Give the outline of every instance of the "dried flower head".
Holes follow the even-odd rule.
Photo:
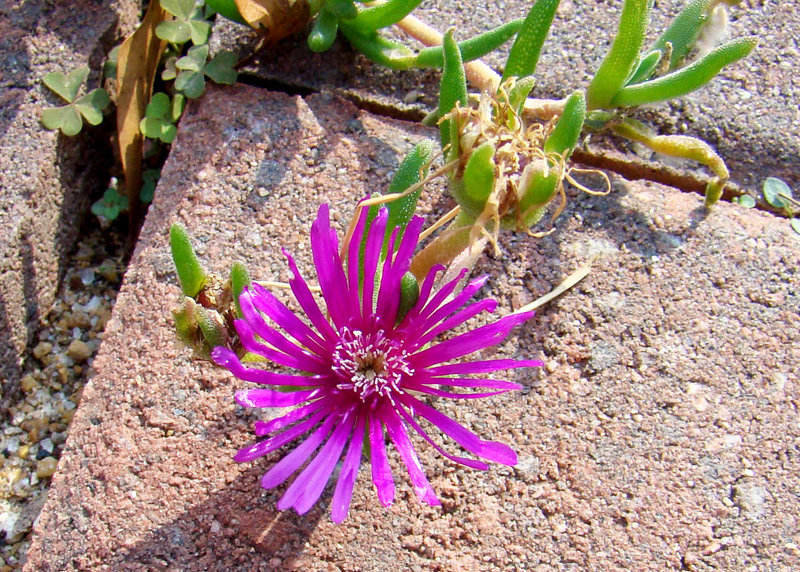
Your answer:
[[[275,488],[301,469],[276,505],[281,510],[292,507],[302,515],[315,504],[342,457],[332,501],[332,519],[338,523],[346,518],[366,440],[373,479],[380,502],[388,507],[393,501],[395,488],[387,456],[386,434],[404,463],[419,499],[431,505],[440,504],[419,462],[409,436],[409,427],[446,457],[477,470],[489,468],[482,460],[452,455],[440,448],[419,422],[424,419],[475,456],[494,462],[514,466],[517,456],[508,445],[482,439],[426,402],[425,395],[458,399],[488,397],[520,387],[513,382],[491,379],[476,379],[468,376],[512,368],[539,366],[540,361],[503,359],[447,363],[502,342],[512,328],[530,318],[533,312],[511,315],[435,344],[436,337],[484,311],[493,311],[497,304],[493,299],[467,303],[485,282],[485,277],[472,281],[457,293],[458,283],[465,274],[435,290],[435,280],[442,267],[432,269],[423,282],[417,303],[399,320],[400,285],[418,241],[423,219],[415,217],[401,235],[397,228],[390,237],[385,260],[381,261],[388,214],[383,208],[366,231],[366,208],[358,221],[347,249],[349,264],[343,264],[335,231],[330,227],[328,207],[323,204],[311,229],[311,245],[325,309],[319,306],[291,256],[284,251],[294,278],[289,284],[306,319],[299,318],[266,289],[255,284],[239,297],[244,318],[234,324],[245,349],[277,364],[296,369],[301,373],[279,373],[245,366],[232,350],[219,346],[212,353],[213,360],[245,381],[281,387],[252,389],[236,392],[236,402],[247,407],[297,407],[285,415],[255,425],[256,435],[269,437],[239,451],[235,458],[239,463],[261,457],[305,435],[304,439],[262,477],[263,488]],[[484,389],[476,393],[456,392],[452,388]],[[363,242],[363,268],[358,263]]]

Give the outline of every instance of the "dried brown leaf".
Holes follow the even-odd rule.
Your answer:
[[[163,9],[158,1],[154,0],[150,4],[138,29],[124,41],[119,49],[117,75],[117,127],[121,160],[129,202],[129,214],[131,222],[131,230],[137,228],[141,215],[141,203],[139,194],[142,183],[143,137],[139,127],[152,93],[154,79],[159,61],[165,47],[165,42],[156,36],[155,29],[158,24],[173,17]]]
[[[236,7],[246,22],[253,28],[265,36],[265,43],[271,45],[297,32],[304,30],[310,18],[310,12],[307,0],[235,0]]]

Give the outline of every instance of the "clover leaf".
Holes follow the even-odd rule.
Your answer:
[[[205,44],[208,40],[211,28],[210,23],[198,17],[202,14],[196,9],[194,0],[161,0],[161,6],[173,15],[176,19],[159,23],[156,29],[156,35],[163,40],[177,44],[181,44],[191,40],[193,44],[198,45]]]
[[[48,73],[43,80],[44,84],[68,103],[68,105],[43,110],[41,118],[42,123],[47,129],[60,130],[64,135],[71,136],[79,133],[85,120],[92,125],[97,125],[102,122],[102,110],[110,103],[110,98],[105,90],[98,88],[76,100],[77,95],[81,86],[88,76],[89,72],[89,66],[82,66],[67,75],[59,72]]]
[[[140,131],[147,137],[160,140],[165,143],[172,143],[177,133],[177,129],[175,124],[182,114],[185,103],[185,95],[178,93],[171,101],[167,93],[157,92],[152,98],[145,111],[145,116],[140,123]]]
[[[763,192],[766,202],[772,206],[779,209],[787,208],[791,206],[792,190],[784,181],[775,177],[769,177],[764,181],[763,188]]]
[[[198,98],[204,93],[206,75],[217,83],[230,85],[234,83],[237,77],[237,73],[234,68],[237,58],[232,52],[223,51],[206,64],[210,48],[206,45],[192,47],[188,50],[187,55],[179,59],[175,63],[176,68],[180,71],[175,80],[175,88],[183,93],[187,98]]]
[[[92,205],[91,212],[97,216],[102,217],[110,221],[115,220],[121,212],[127,210],[128,206],[128,197],[120,194],[116,188],[112,187],[106,190],[103,197]]]

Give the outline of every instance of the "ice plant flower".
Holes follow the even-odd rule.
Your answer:
[[[444,268],[433,268],[422,283],[417,303],[398,321],[401,279],[408,271],[424,220],[415,216],[401,235],[396,228],[388,241],[388,256],[381,260],[388,214],[383,208],[367,230],[366,209],[358,221],[347,249],[347,266],[340,257],[337,235],[330,225],[328,205],[321,206],[311,231],[312,252],[325,309],[320,307],[292,257],[284,251],[293,276],[290,287],[306,319],[301,319],[266,289],[256,284],[242,292],[240,301],[243,317],[234,324],[245,349],[277,364],[298,370],[294,373],[281,373],[245,366],[233,351],[219,346],[212,353],[213,360],[244,381],[281,387],[248,389],[236,393],[236,401],[247,408],[294,407],[290,412],[269,421],[256,421],[255,434],[269,437],[239,451],[234,460],[245,462],[266,455],[305,435],[302,441],[264,474],[261,483],[266,490],[279,486],[305,465],[276,504],[280,511],[291,507],[303,515],[316,503],[341,459],[331,506],[332,520],[340,523],[347,515],[366,440],[373,479],[380,502],[387,507],[393,502],[395,487],[387,456],[386,435],[399,454],[420,500],[432,506],[440,504],[424,473],[408,434],[412,429],[448,459],[476,469],[489,469],[483,460],[452,455],[437,444],[419,422],[425,420],[475,456],[504,465],[516,465],[516,454],[508,445],[482,439],[426,402],[426,396],[459,399],[482,398],[521,387],[508,381],[467,377],[512,368],[542,365],[536,360],[495,359],[456,363],[449,362],[502,342],[513,327],[532,317],[533,312],[513,314],[435,344],[435,338],[484,311],[493,311],[497,304],[491,298],[466,304],[485,282],[486,277],[473,280],[457,292],[460,277],[434,290],[435,278]],[[360,249],[366,233],[363,270],[359,268]],[[483,389],[476,393],[455,392],[453,388]]]

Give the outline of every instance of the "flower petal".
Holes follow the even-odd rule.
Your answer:
[[[437,497],[424,472],[402,421],[394,409],[387,407],[381,411],[381,417],[386,427],[388,435],[394,444],[407,470],[417,496],[420,501],[432,506],[437,506],[441,504]]]
[[[325,339],[330,340],[335,339],[337,334],[332,326],[319,307],[305,280],[302,277],[292,256],[285,249],[283,253],[286,257],[291,271],[293,275],[293,279],[289,283],[295,297],[305,314]]]
[[[276,373],[256,368],[245,368],[234,352],[227,348],[218,345],[211,353],[212,360],[218,365],[226,368],[233,373],[236,377],[245,381],[261,384],[266,384],[290,386],[320,386],[325,379],[320,375],[310,376],[283,374]]]
[[[386,223],[388,216],[388,210],[384,208],[379,210],[378,214],[371,223],[367,237],[364,253],[362,301],[363,315],[364,318],[368,317],[373,311],[373,300],[375,285],[375,277],[378,266],[384,240]]]
[[[253,407],[257,408],[272,407],[286,407],[295,405],[309,399],[313,399],[320,390],[316,389],[284,392],[261,388],[244,390],[235,392],[235,401],[244,407]]]
[[[501,390],[505,391],[512,390],[521,389],[522,385],[505,380],[499,380],[483,378],[462,378],[444,377],[440,378],[427,376],[418,372],[409,386],[413,387],[420,386],[439,386],[443,385],[455,387],[486,388]]]
[[[353,426],[354,419],[352,414],[346,414],[339,422],[328,440],[322,447],[316,456],[287,489],[277,504],[279,511],[293,506],[299,514],[305,514],[320,497],[337,463],[346,444]]]
[[[511,466],[516,465],[517,461],[516,453],[509,446],[502,443],[491,441],[485,441],[449,417],[410,395],[405,394],[400,398],[402,403],[436,426],[467,450],[476,455],[494,462]]]
[[[348,450],[345,456],[335,488],[331,505],[331,517],[334,523],[340,523],[347,517],[354,487],[358,473],[361,459],[366,421],[365,416],[360,416],[356,423],[351,436]]]
[[[311,240],[312,254],[323,297],[332,320],[338,329],[346,325],[352,315],[356,315],[354,304],[355,299],[348,286],[339,252],[338,239],[335,232],[330,225],[328,204],[324,204],[319,207],[318,215],[311,227]]]
[[[469,305],[433,327],[426,332],[416,337],[413,349],[422,347],[439,335],[464,323],[470,319],[484,311],[493,312],[497,305],[496,301],[492,299],[485,299]],[[432,318],[431,325],[436,323]]]
[[[408,313],[402,322],[398,329],[403,330],[407,330],[428,302],[429,297],[438,274],[445,270],[445,266],[438,264],[432,267],[426,276],[420,288],[420,294],[417,302]]]
[[[325,355],[332,345],[329,341],[324,340],[318,333],[313,330],[269,291],[259,284],[253,284],[251,292],[249,297],[256,308],[270,318],[284,330],[304,346],[318,355]]]
[[[320,374],[329,373],[330,366],[309,352],[298,348],[291,354],[282,352],[257,341],[256,336],[268,335],[269,327],[264,324],[257,332],[247,320],[235,320],[234,323],[242,345],[246,350],[276,363],[303,371]]]
[[[395,489],[394,483],[386,452],[383,430],[381,421],[376,415],[372,414],[369,417],[369,436],[372,478],[373,482],[376,487],[379,500],[383,506],[387,507],[391,505],[394,499]]]
[[[542,367],[545,363],[539,360],[494,359],[496,360],[482,360],[443,365],[441,366],[430,367],[425,370],[428,374],[435,376],[439,376],[488,373],[501,370],[513,369],[525,367]],[[443,379],[442,383],[447,383],[446,379]]]
[[[281,433],[267,439],[262,440],[248,447],[239,450],[234,457],[235,461],[240,463],[250,461],[276,450],[285,444],[290,442],[299,436],[307,432],[328,413],[324,411],[317,411],[314,415]]]
[[[266,489],[274,488],[282,483],[292,475],[309,457],[320,445],[330,433],[338,416],[334,415],[329,415],[322,424],[297,447],[278,462],[262,477],[261,486]]]
[[[308,404],[294,409],[285,415],[276,418],[269,421],[256,421],[254,425],[254,431],[257,436],[264,436],[288,426],[298,421],[319,410],[331,411],[331,397],[324,397]]]
[[[398,406],[397,410],[406,422],[437,450],[441,454],[447,458],[465,466],[479,470],[486,470],[489,468],[487,464],[481,461],[453,455],[448,453],[435,442],[422,428],[404,408]]]
[[[356,297],[358,298],[357,294],[360,290],[361,268],[361,256],[364,234],[370,209],[367,207],[360,207],[360,212],[348,246],[347,264],[348,276],[348,280],[351,293],[356,293]],[[370,311],[367,309],[362,309],[362,317]]]
[[[485,325],[430,347],[412,356],[411,363],[416,368],[426,367],[437,363],[441,363],[470,354],[482,349],[496,345],[505,340],[512,328],[532,317],[535,312],[527,312],[519,314],[511,314],[493,323]]]

